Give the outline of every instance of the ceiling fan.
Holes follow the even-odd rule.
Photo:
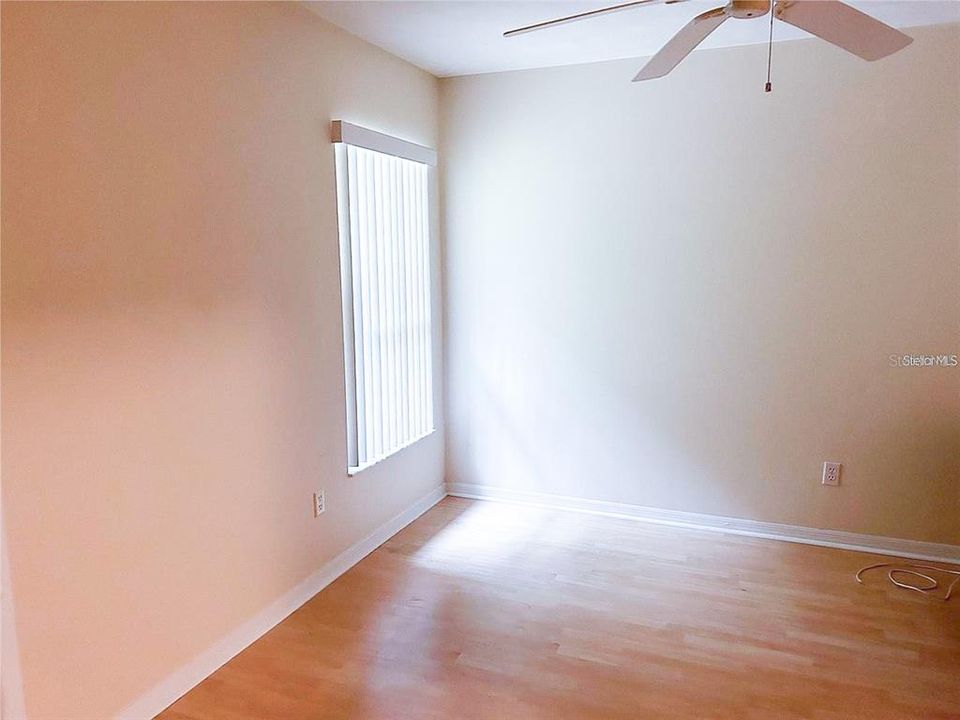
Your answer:
[[[770,20],[770,42],[772,48],[773,19],[775,18],[806,31],[866,60],[873,61],[887,56],[904,48],[912,42],[911,37],[838,0],[728,0],[726,5],[699,14],[684,26],[647,63],[632,80],[636,82],[665,76],[727,19],[754,19],[762,17],[773,11]],[[686,0],[638,0],[579,13],[510,30],[504,33],[505,38],[615,12],[658,3],[675,4]],[[768,51],[768,74],[766,90],[772,89],[769,74],[770,64]]]

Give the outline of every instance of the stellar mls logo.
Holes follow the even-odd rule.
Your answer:
[[[947,355],[945,354],[891,354],[889,357],[889,367],[958,367],[958,355],[954,354]]]

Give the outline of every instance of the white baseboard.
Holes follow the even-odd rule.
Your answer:
[[[366,538],[354,544],[265,609],[224,637],[211,647],[164,679],[117,714],[116,720],[145,720],[154,717],[251,644],[382,544],[441,500],[446,494],[443,487],[438,487],[415,502],[408,508],[378,528]]]
[[[507,502],[546,508],[567,510],[682,527],[778,540],[922,560],[950,563],[960,563],[960,546],[927,542],[832,530],[662,509],[612,502],[594,500],[462,483],[452,483],[447,485],[449,495],[474,499]]]
[[[711,515],[668,510],[618,503],[460,483],[452,483],[447,490],[436,488],[362,540],[350,547],[261,612],[230,633],[200,655],[164,679],[117,714],[115,720],[143,720],[154,717],[251,644],[375,549],[436,504],[446,495],[573,511],[682,527],[932,561],[960,564],[960,546],[941,544]]]

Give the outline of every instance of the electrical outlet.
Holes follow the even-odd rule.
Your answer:
[[[321,489],[316,491],[313,496],[314,512],[314,517],[319,517],[325,510],[325,497],[324,490]]]
[[[824,462],[822,474],[822,485],[833,486],[840,486],[840,476],[841,464],[834,462]]]

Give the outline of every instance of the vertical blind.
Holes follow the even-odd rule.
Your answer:
[[[348,434],[348,459],[351,470],[364,468],[433,431],[433,417],[428,170],[425,164],[345,143],[338,149],[338,185],[340,216]]]

